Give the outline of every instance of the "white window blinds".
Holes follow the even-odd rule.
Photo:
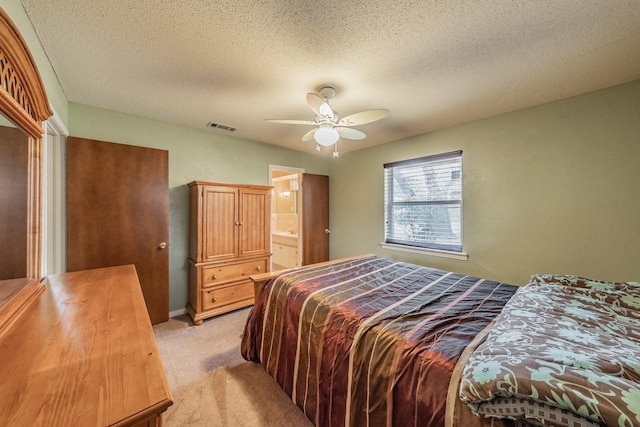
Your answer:
[[[386,164],[384,166],[385,230],[385,243],[396,244],[417,247],[462,252],[462,151],[448,153]]]

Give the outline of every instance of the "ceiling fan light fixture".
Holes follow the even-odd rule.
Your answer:
[[[323,117],[333,117],[333,111],[329,105],[329,104],[325,102],[320,106],[319,111]]]
[[[365,138],[366,134],[359,130],[350,127],[357,126],[377,121],[387,116],[390,110],[382,109],[367,110],[351,114],[341,118],[330,107],[329,102],[336,94],[335,88],[330,86],[324,86],[319,89],[319,94],[315,93],[307,93],[306,98],[307,104],[315,115],[315,121],[282,119],[266,119],[266,121],[274,123],[314,125],[318,127],[305,133],[302,138],[303,142],[315,141],[316,145],[316,150],[321,152],[321,146],[335,146],[333,154],[336,158],[339,154],[337,147],[337,143],[340,139],[353,140],[360,140]]]
[[[330,127],[319,127],[314,134],[314,138],[317,143],[323,146],[330,146],[334,144],[338,141],[339,137],[338,132],[334,129]]]

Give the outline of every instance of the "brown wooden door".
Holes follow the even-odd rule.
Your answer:
[[[270,190],[248,188],[240,190],[241,209],[239,227],[240,225],[240,243],[239,252],[240,256],[263,255],[269,252],[270,238]]]
[[[329,176],[306,174],[302,174],[301,198],[302,198],[302,265],[307,265],[329,260]]]
[[[75,271],[128,264],[135,265],[150,318],[153,324],[168,320],[168,212],[168,151],[69,137],[67,141],[67,271]]]

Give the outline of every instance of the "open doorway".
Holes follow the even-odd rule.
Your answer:
[[[300,200],[300,188],[302,169],[279,166],[270,166],[270,183],[273,187],[273,194],[271,206],[272,256],[272,270],[278,270],[297,267],[301,265],[301,241]]]

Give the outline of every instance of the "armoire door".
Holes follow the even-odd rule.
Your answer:
[[[202,213],[202,245],[203,243],[201,262],[207,262],[238,257],[238,234],[239,220],[238,203],[239,190],[233,187],[217,186],[204,186],[203,190]]]
[[[250,256],[255,255],[260,256],[269,253],[270,237],[270,211],[271,191],[262,189],[247,188],[240,190],[240,219],[239,224],[240,228],[239,251],[239,256]]]
[[[150,318],[153,325],[168,320],[169,312],[168,257],[168,151],[162,150],[71,137],[67,138],[67,271],[75,271],[128,264],[135,265]]]
[[[329,176],[302,173],[301,193],[302,203],[302,233],[301,237],[302,245],[302,266],[329,260],[329,239],[330,235],[329,222]]]

